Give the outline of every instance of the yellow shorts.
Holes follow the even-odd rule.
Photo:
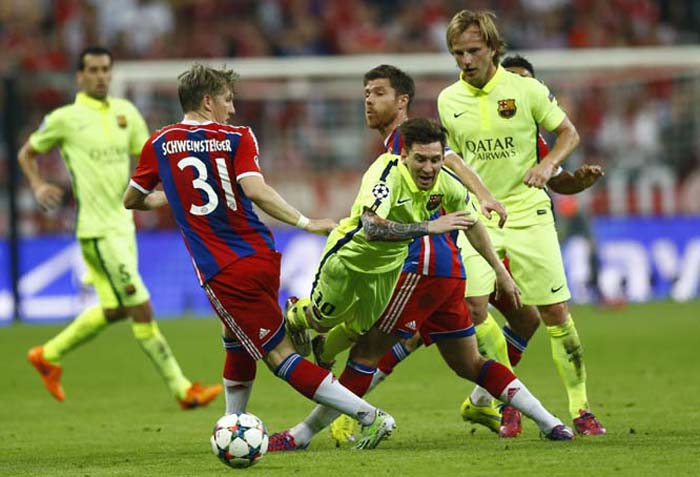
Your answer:
[[[102,307],[109,309],[139,305],[149,300],[150,296],[138,271],[138,257],[135,236],[132,232],[123,234],[114,234],[104,237],[79,239],[81,250]]]
[[[571,297],[567,282],[554,221],[525,227],[499,229],[494,227],[487,227],[494,248],[501,258],[508,255],[511,273],[522,294],[522,303],[530,305],[547,305],[566,301]],[[461,250],[467,277],[466,297],[487,296],[495,290],[495,273],[488,264],[469,243],[464,234],[460,234],[458,241]]]
[[[364,273],[349,269],[337,255],[330,255],[319,269],[311,294],[311,299],[314,305],[321,315],[318,321],[323,327],[331,327],[344,323],[359,334],[363,334],[370,329],[383,313],[392,295],[394,287],[398,280],[403,264],[392,271],[381,273]]]

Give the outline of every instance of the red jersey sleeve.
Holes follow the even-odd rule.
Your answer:
[[[158,166],[153,144],[150,138],[143,146],[138,163],[131,178],[131,184],[137,186],[143,193],[150,193],[157,186],[160,181],[158,170]]]
[[[538,142],[537,140],[538,155],[539,159],[541,159],[545,157],[549,152],[549,147],[546,141],[540,132],[539,134],[538,132]]]
[[[250,174],[263,175],[259,166],[258,159],[259,152],[257,140],[251,129],[246,128],[242,133],[240,139],[233,162],[236,181],[240,180],[240,178]]]

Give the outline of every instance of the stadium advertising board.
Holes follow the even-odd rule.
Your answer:
[[[668,299],[684,301],[700,298],[700,217],[674,218],[600,218],[593,221],[594,243],[582,237],[572,237],[563,244],[563,254],[574,302],[615,301],[632,301],[639,302]],[[76,243],[72,237],[43,237],[24,240],[21,245],[20,290],[22,298],[21,318],[28,322],[50,322],[67,320],[96,300],[93,289],[84,283],[86,270]],[[211,316],[211,309],[205,294],[200,290],[190,261],[179,234],[175,232],[151,232],[138,234],[140,269],[151,294],[157,317],[176,317],[186,313],[199,316]],[[274,230],[278,249],[283,252],[280,301],[291,295],[308,295],[325,238],[287,228]],[[12,316],[12,304],[7,241],[0,241],[0,323],[10,323]]]

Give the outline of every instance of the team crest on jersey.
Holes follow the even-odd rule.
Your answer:
[[[125,115],[119,114],[121,115],[117,115],[116,118],[117,123],[120,128],[126,128],[127,126],[127,119]]]
[[[372,193],[377,199],[382,200],[388,197],[390,193],[389,189],[387,185],[383,183],[378,183],[374,187],[373,186]]]
[[[517,108],[515,103],[515,99],[503,99],[498,101],[498,114],[502,117],[508,119],[514,117],[517,111]]]
[[[443,194],[431,194],[426,205],[428,211],[429,210],[433,210],[437,208],[441,205],[442,197],[443,199]]]

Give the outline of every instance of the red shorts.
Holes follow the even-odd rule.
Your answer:
[[[476,332],[470,319],[468,309],[464,301],[465,280],[458,278],[434,277],[412,273],[402,273],[396,286],[389,304],[375,326],[381,331],[408,339],[418,331],[426,345],[444,339],[471,336]]]
[[[278,297],[281,255],[275,251],[269,254],[248,256],[229,265],[202,286],[223,324],[233,333],[239,343],[253,359],[261,359],[283,339],[285,333],[283,316],[278,303]]]

